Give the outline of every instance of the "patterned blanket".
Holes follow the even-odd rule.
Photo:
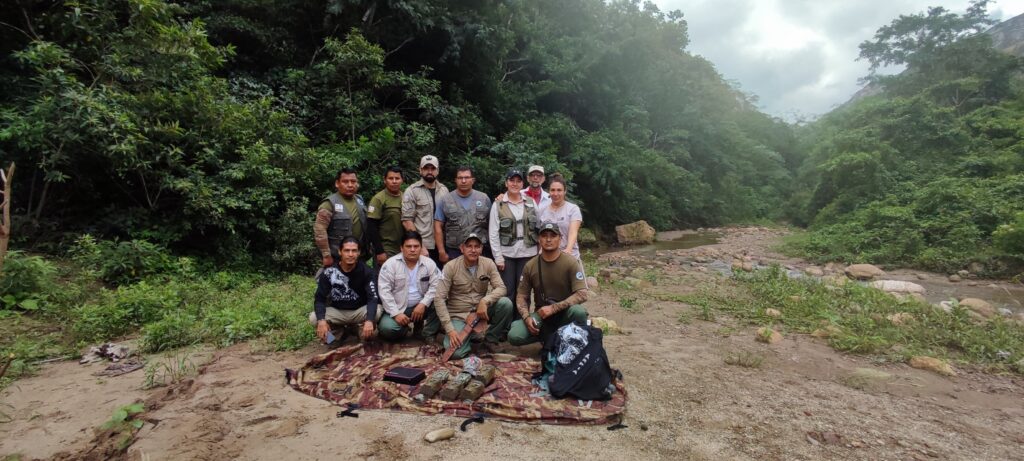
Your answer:
[[[434,346],[423,346],[396,344],[378,344],[366,346],[360,344],[337,349],[314,357],[300,369],[285,369],[288,382],[295,390],[344,406],[353,403],[364,409],[386,409],[411,412],[428,415],[443,414],[468,418],[479,412],[498,419],[531,423],[564,424],[607,424],[618,421],[625,410],[627,397],[625,388],[620,379],[614,382],[617,389],[612,399],[605,401],[582,401],[574,399],[555,399],[548,395],[539,395],[539,388],[531,382],[532,375],[540,369],[539,360],[502,354],[484,354],[480,356],[484,363],[493,364],[497,369],[497,376],[481,397],[471,403],[446,401],[436,398],[420,403],[413,399],[418,386],[383,381],[382,377],[389,369],[400,366],[421,368],[428,377],[437,370],[445,368],[454,373],[460,372],[461,360],[441,364],[439,350]]]

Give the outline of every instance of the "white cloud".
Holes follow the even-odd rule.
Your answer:
[[[856,61],[860,43],[871,38],[877,29],[903,14],[919,13],[936,4],[936,0],[862,0],[849,2],[803,0],[654,0],[662,11],[681,9],[688,24],[690,39],[689,51],[708,58],[726,79],[738,81],[744,91],[757,94],[763,111],[786,118],[821,115],[847,100],[861,87],[856,81],[868,73],[868,63]],[[1003,0],[989,5],[990,15],[996,19],[1006,19],[1024,13],[1024,0]],[[967,0],[957,0],[941,5],[953,11],[963,11],[968,4]]]

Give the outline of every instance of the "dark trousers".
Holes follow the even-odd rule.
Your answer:
[[[504,262],[505,266],[504,270],[500,270],[502,280],[506,287],[508,297],[512,300],[514,305],[516,305],[517,291],[519,282],[526,264],[531,258],[515,258],[505,257]],[[518,309],[514,309],[513,317],[516,320],[520,319]]]

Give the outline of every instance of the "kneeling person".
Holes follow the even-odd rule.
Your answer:
[[[505,295],[506,289],[494,261],[481,255],[484,246],[482,238],[477,233],[471,233],[466,236],[459,249],[462,255],[450,261],[444,266],[443,275],[438,287],[435,302],[436,313],[446,334],[443,344],[445,348],[457,348],[451,358],[458,359],[465,357],[470,351],[469,337],[464,343],[459,337],[459,332],[463,330],[467,316],[475,310],[479,318],[489,322],[484,340],[493,344],[501,342],[507,334],[512,319],[513,305]]]
[[[401,253],[387,259],[380,269],[378,284],[380,301],[385,312],[379,323],[380,337],[389,340],[399,340],[405,336],[409,328],[422,323],[422,337],[431,343],[441,327],[432,305],[441,275],[434,261],[427,256],[421,256],[422,238],[417,231],[406,231],[402,236]]]
[[[351,328],[358,328],[359,334],[364,341],[372,338],[375,334],[375,326],[382,313],[378,310],[378,300],[375,284],[375,274],[365,263],[359,260],[360,252],[360,243],[355,237],[347,237],[342,240],[339,251],[340,255],[338,263],[324,269],[318,278],[317,289],[314,298],[314,310],[309,317],[310,322],[316,326],[316,334],[323,342],[328,343],[329,334],[335,338],[335,343],[340,343]]]
[[[516,304],[522,319],[512,323],[508,336],[509,343],[517,346],[539,341],[543,342],[560,327],[569,323],[585,324],[588,314],[581,304],[587,300],[588,293],[582,266],[576,258],[559,250],[561,236],[558,224],[551,222],[546,222],[541,225],[538,238],[541,249],[541,253],[526,263],[517,292]],[[532,291],[534,298],[535,313],[530,313],[528,299]]]

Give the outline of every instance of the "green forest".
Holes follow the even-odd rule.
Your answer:
[[[109,339],[141,329],[144,348],[152,352],[210,340],[226,345],[271,333],[273,348],[299,348],[314,337],[305,320],[313,288],[308,276],[318,265],[312,229],[315,206],[333,189],[333,175],[342,166],[357,169],[364,198],[381,189],[385,168],[398,164],[412,183],[420,155],[433,154],[441,158],[441,180],[449,185],[459,164],[475,167],[478,190],[498,194],[507,167],[539,164],[568,178],[571,199],[582,207],[586,226],[605,236],[616,225],[644,219],[660,230],[752,223],[800,227],[785,249],[817,261],[866,262],[954,272],[976,262],[985,274],[1012,278],[1024,268],[1024,60],[992,48],[986,1],[977,1],[962,15],[938,7],[896,18],[861,45],[860,56],[878,70],[893,65],[907,66],[901,74],[864,76],[877,94],[850,102],[811,122],[792,124],[759,111],[756,98],[726,80],[711,62],[688,51],[687,18],[636,0],[492,1],[390,0],[92,0],[70,1],[13,0],[0,3],[0,166],[18,165],[12,179],[10,248],[0,283],[3,321],[15,326],[2,351],[20,354],[24,371],[30,360],[57,354],[70,344]],[[48,332],[42,340],[18,335],[41,328]]]

